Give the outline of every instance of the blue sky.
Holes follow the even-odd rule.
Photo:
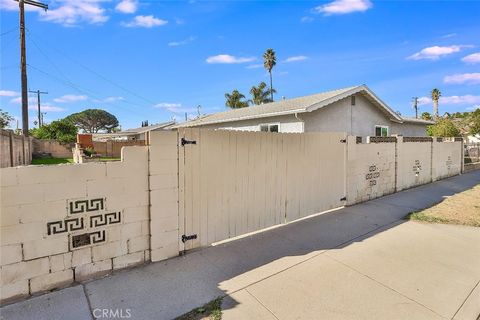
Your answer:
[[[361,0],[307,1],[223,1],[62,0],[46,1],[51,8],[46,13],[30,8],[26,15],[27,25],[27,53],[29,90],[49,91],[41,98],[48,122],[88,108],[103,108],[116,115],[124,129],[139,126],[144,119],[154,123],[173,119],[182,120],[186,111],[191,118],[196,115],[198,104],[203,114],[225,110],[224,93],[236,89],[248,96],[249,87],[269,78],[262,65],[261,54],[269,47],[277,52],[277,65],[272,72],[278,100],[283,96],[290,98],[358,84],[366,84],[391,107],[405,115],[413,115],[412,96],[420,97],[420,112],[432,110],[428,96],[431,89],[437,86],[442,92],[440,112],[468,111],[480,106],[480,1],[377,1]],[[19,118],[21,114],[19,100],[20,82],[19,71],[18,16],[17,1],[1,0],[1,59],[0,108]],[[36,99],[30,97],[30,121],[36,120]]]

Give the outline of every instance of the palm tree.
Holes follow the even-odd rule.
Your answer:
[[[269,72],[270,78],[270,93],[271,99],[273,102],[273,93],[274,93],[272,81],[272,70],[273,68],[276,64],[276,55],[273,49],[272,50],[271,48],[266,50],[266,51],[263,55],[264,61],[264,65],[265,69]]]
[[[243,100],[246,97],[237,90],[233,90],[231,94],[227,93],[225,95],[226,100],[225,105],[233,109],[239,108],[248,107],[248,102]]]
[[[435,119],[439,117],[439,112],[438,107],[439,99],[441,95],[441,93],[439,89],[435,88],[431,91],[431,96],[433,104],[433,109],[434,117]]]
[[[260,82],[258,86],[253,86],[250,90],[250,94],[252,95],[252,99],[248,101],[253,104],[258,105],[265,103],[268,103],[273,101],[271,98],[271,92],[276,93],[276,89],[270,89],[264,90],[267,88],[267,84],[264,81]]]

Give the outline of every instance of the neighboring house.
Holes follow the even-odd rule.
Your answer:
[[[292,99],[278,101],[257,106],[253,106],[212,114],[174,126],[172,128],[191,127],[202,127],[216,129],[251,131],[289,132],[346,132],[350,135],[365,136],[388,136],[396,134],[407,136],[426,136],[426,126],[435,123],[427,120],[403,117],[396,113],[381,100],[365,85],[361,85]]]
[[[173,121],[168,122],[137,128],[127,130],[114,133],[96,133],[92,134],[93,141],[103,141],[114,140],[118,141],[139,140],[147,140],[147,132],[161,130],[166,130],[166,128],[175,124],[176,123]]]

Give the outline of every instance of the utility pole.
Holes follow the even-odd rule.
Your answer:
[[[19,6],[20,38],[20,52],[21,56],[20,60],[21,78],[21,85],[22,107],[22,130],[24,136],[28,136],[29,119],[28,118],[28,92],[26,62],[25,30],[25,22],[24,5],[26,4],[31,5],[42,8],[46,11],[48,9],[48,5],[38,2],[31,0],[14,0],[19,2]]]
[[[415,116],[418,120],[418,97],[414,97],[412,98],[413,100],[413,107],[415,110]]]
[[[37,98],[38,116],[38,123],[39,129],[42,125],[41,112],[41,100],[40,95],[43,94],[48,94],[48,92],[43,92],[39,90],[35,91],[28,91],[31,93],[35,93],[37,94]]]

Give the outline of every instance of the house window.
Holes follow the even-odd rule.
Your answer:
[[[356,102],[355,95],[352,95],[351,98],[351,105],[354,106],[355,106]]]
[[[260,127],[260,131],[265,132],[279,132],[279,124],[261,124]]]
[[[375,136],[384,137],[388,136],[389,134],[388,126],[375,126]]]

